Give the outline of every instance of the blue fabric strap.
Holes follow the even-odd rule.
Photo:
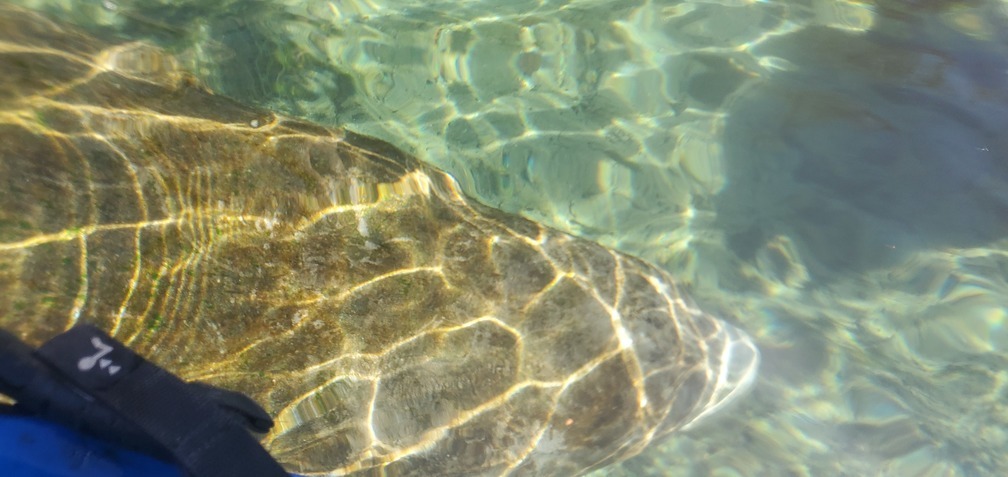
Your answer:
[[[87,427],[123,430],[132,435],[141,434],[159,448],[161,454],[176,462],[192,477],[288,477],[285,472],[245,428],[250,427],[258,431],[268,430],[272,423],[268,415],[250,399],[240,394],[204,385],[187,383],[146,360],[93,326],[79,325],[53,338],[33,353],[36,358],[49,366],[65,381],[93,399],[85,400],[84,408],[99,408],[102,421],[93,425],[85,418]],[[70,403],[71,407],[82,407],[80,403]],[[96,406],[87,401],[94,401],[102,405]],[[52,407],[52,402],[43,407]]]

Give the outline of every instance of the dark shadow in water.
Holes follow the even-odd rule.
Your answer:
[[[750,259],[771,236],[788,235],[795,241],[814,277],[821,279],[836,271],[858,272],[892,264],[910,252],[928,248],[980,246],[1008,235],[1008,85],[1008,24],[1003,17],[986,17],[1002,36],[982,42],[946,27],[933,12],[908,13],[880,7],[876,27],[866,34],[818,26],[766,41],[754,49],[755,55],[781,58],[789,67],[741,91],[730,103],[724,134],[728,184],[717,200],[719,223],[729,234],[731,247],[742,259]]]

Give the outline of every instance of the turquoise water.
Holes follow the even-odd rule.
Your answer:
[[[701,306],[738,324],[757,338],[764,356],[760,379],[751,397],[723,415],[601,475],[1008,475],[1008,338],[1004,326],[1008,312],[1008,117],[1008,5],[1002,1],[757,2],[747,1],[258,1],[106,2],[21,1],[106,36],[153,41],[171,50],[216,91],[249,103],[382,137],[453,173],[470,193],[490,204],[651,260],[691,285]]]

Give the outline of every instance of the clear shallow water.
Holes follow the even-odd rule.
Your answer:
[[[175,51],[218,92],[291,114],[380,136],[453,173],[466,189],[486,202],[654,261],[690,283],[700,303],[756,335],[764,356],[761,378],[751,398],[709,425],[683,434],[608,473],[636,475],[997,475],[1008,472],[1005,306],[1008,302],[1008,144],[1002,133],[1008,123],[1008,6],[1000,2],[784,2],[659,2],[631,1],[507,2],[249,2],[48,2],[23,2],[111,36],[151,39]]]

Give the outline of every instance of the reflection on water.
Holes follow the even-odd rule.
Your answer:
[[[717,425],[700,428],[620,467],[628,475],[996,475],[1008,472],[1005,305],[1008,301],[1008,144],[1008,7],[1003,1],[753,2],[600,1],[318,1],[62,2],[37,0],[21,2],[53,11],[110,35],[153,39],[183,56],[219,92],[281,111],[383,137],[450,171],[472,193],[487,202],[652,260],[693,285],[703,304],[757,335],[766,360],[753,398]]]

